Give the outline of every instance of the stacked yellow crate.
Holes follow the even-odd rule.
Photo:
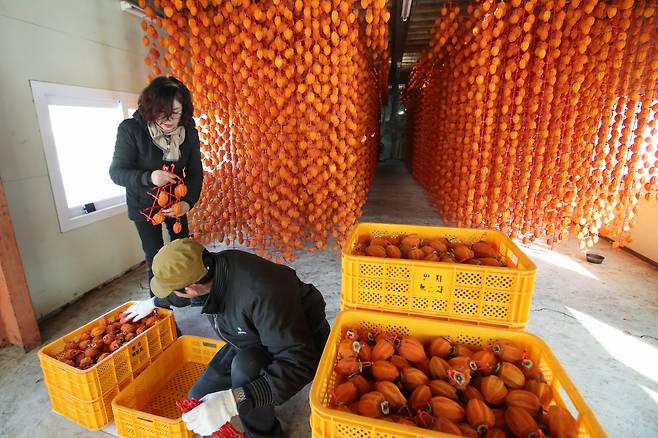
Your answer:
[[[176,336],[173,312],[163,309],[157,309],[161,317],[153,326],[131,340],[97,364],[85,370],[77,369],[54,358],[64,350],[67,341],[79,340],[81,334],[87,332],[98,325],[102,318],[115,318],[133,303],[129,302],[114,309],[82,327],[77,329],[45,346],[39,351],[38,355],[53,408],[58,413],[90,430],[97,430],[102,428],[113,420],[111,402],[138,374],[148,367],[157,356],[174,342]]]
[[[181,419],[181,412],[175,403],[186,399],[188,391],[207,366],[210,361],[224,344],[220,341],[191,336],[182,336],[175,341],[155,362],[142,373],[115,398],[112,404],[117,431],[121,437],[132,438],[152,437],[165,438],[192,438],[196,435],[189,431]]]
[[[540,338],[522,331],[527,325],[536,267],[506,235],[490,230],[362,223],[354,227],[343,249],[342,260],[343,289],[340,312],[334,323],[311,388],[310,396],[312,437],[353,438],[399,437],[410,438],[449,436],[443,433],[361,416],[331,408],[331,398],[337,377],[334,371],[338,345],[346,329],[359,329],[415,337],[423,342],[438,336],[446,336],[459,343],[480,348],[495,340],[506,339],[525,349],[528,358],[538,364],[554,395],[552,403],[569,408],[579,424],[579,437],[602,437],[606,435],[589,407],[550,348]],[[380,236],[412,233],[424,238],[456,238],[465,244],[483,240],[495,244],[509,267],[496,267],[362,256],[353,255],[353,245],[361,235]]]

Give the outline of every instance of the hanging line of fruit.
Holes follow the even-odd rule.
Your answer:
[[[274,261],[293,261],[300,250],[316,251],[331,248],[337,250],[360,215],[375,171],[380,128],[380,105],[386,98],[389,66],[388,33],[389,10],[386,0],[249,1],[191,0],[154,0],[155,9],[140,0],[148,17],[141,23],[144,33],[142,40],[148,51],[145,61],[152,75],[175,75],[191,90],[201,143],[201,156],[205,174],[199,201],[188,217],[191,235],[203,243],[237,244]]]
[[[485,1],[465,6],[453,0],[440,8],[428,47],[414,67],[401,98],[408,110],[405,155],[413,174],[429,194],[445,222],[459,226],[493,228],[527,242],[542,238],[551,246],[573,235],[583,249],[597,243],[600,234],[614,239],[613,247],[627,245],[642,202],[655,202],[658,198],[658,152],[656,147],[658,100],[658,16],[654,0],[572,0]]]
[[[139,212],[146,217],[147,221],[157,226],[164,222],[165,216],[161,211],[169,208],[173,208],[173,212],[176,217],[176,221],[173,226],[174,233],[177,234],[182,231],[182,226],[179,216],[182,210],[180,203],[182,199],[187,193],[187,187],[184,182],[185,174],[185,169],[183,169],[183,178],[177,175],[175,182],[169,182],[161,186],[157,186],[147,192],[154,200],[151,206]],[[171,164],[162,166],[162,170],[174,174],[175,165]]]

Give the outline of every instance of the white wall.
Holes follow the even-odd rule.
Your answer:
[[[9,208],[37,317],[43,316],[107,280],[116,276],[143,260],[143,253],[133,224],[124,213],[96,223],[64,233],[60,232],[29,82],[34,80],[138,93],[145,85],[146,71],[142,61],[144,55],[138,18],[120,11],[119,0],[0,0],[0,173],[8,199]]]
[[[635,227],[632,231],[632,236],[633,240],[627,247],[638,253],[658,263],[658,203],[655,199],[651,201],[641,200],[638,204],[640,208],[639,214],[635,217]]]

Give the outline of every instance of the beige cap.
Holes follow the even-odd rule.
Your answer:
[[[189,238],[184,238],[175,240],[161,248],[155,256],[152,265],[153,277],[150,284],[151,290],[157,297],[164,298],[174,291],[188,286],[202,279],[208,272],[203,263],[203,245]]]

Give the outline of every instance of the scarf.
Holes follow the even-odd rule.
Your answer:
[[[160,126],[153,122],[149,122],[147,125],[154,144],[163,151],[163,161],[178,161],[180,158],[180,145],[185,141],[185,128],[181,125],[169,132],[165,132]]]

